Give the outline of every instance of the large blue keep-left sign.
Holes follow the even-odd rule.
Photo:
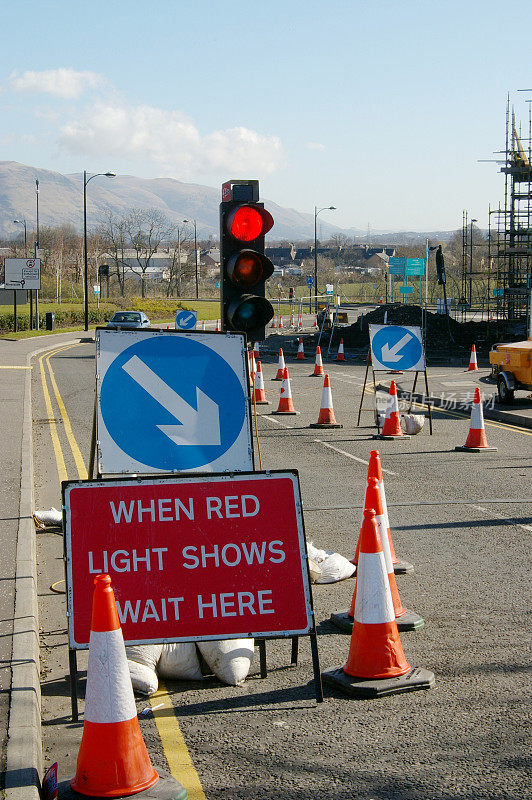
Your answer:
[[[177,333],[166,331],[109,331],[97,330],[98,467],[101,474],[145,473],[187,471],[253,470],[253,463],[244,342],[243,337],[237,334]]]

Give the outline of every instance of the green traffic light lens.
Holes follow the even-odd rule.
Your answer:
[[[237,298],[230,304],[228,311],[228,320],[233,330],[237,330],[247,332],[264,325],[272,319],[274,314],[273,308],[270,302],[266,299],[262,297],[254,295],[244,295],[243,297]]]

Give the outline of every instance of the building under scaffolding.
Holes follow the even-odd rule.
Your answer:
[[[490,209],[489,218],[489,271],[494,295],[490,300],[499,320],[514,323],[526,320],[532,280],[532,143],[531,106],[529,102],[528,136],[523,134],[516,124],[515,113],[508,100],[506,115],[506,145],[501,170],[505,177],[504,208]]]

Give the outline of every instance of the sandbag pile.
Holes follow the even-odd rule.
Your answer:
[[[235,686],[243,685],[250,669],[254,653],[254,640],[250,638],[216,641],[173,643],[158,645],[142,645],[126,646],[126,652],[131,679],[134,690],[141,694],[150,695],[158,690],[158,677],[173,680],[203,680],[205,671],[211,670],[224,683]],[[200,655],[207,667],[202,670]]]
[[[307,551],[309,559],[309,570],[311,574],[311,579],[314,583],[321,584],[327,584],[337,582],[351,577],[356,572],[356,566],[340,554],[333,551],[322,550],[315,547],[312,542],[307,542]]]
[[[406,435],[416,435],[423,429],[425,421],[425,416],[418,414],[404,414],[401,419],[401,425]]]

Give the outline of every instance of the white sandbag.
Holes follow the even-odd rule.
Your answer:
[[[319,564],[309,557],[308,560],[308,565],[310,578],[312,583],[316,583],[318,579],[322,574],[322,570],[320,564]]]
[[[321,576],[317,579],[316,583],[321,584],[334,583],[351,577],[356,570],[356,566],[349,561],[339,553],[332,552],[324,559],[320,566],[322,571]]]
[[[162,645],[162,652],[157,667],[157,672],[160,677],[171,679],[194,680],[203,680],[200,665],[194,642],[187,642],[185,643],[170,643]]]
[[[315,583],[322,584],[337,582],[348,578],[352,576],[356,570],[356,566],[341,555],[332,551],[321,550],[315,547],[312,542],[307,542],[307,550],[309,558],[317,563],[322,573],[316,578]]]
[[[250,638],[243,639],[233,639],[218,641],[205,641],[196,643],[203,657],[216,676],[223,682],[231,685],[238,686],[243,684],[249,672],[254,653],[254,639]]]
[[[137,692],[148,696],[154,694],[158,688],[158,680],[156,672],[148,666],[128,659],[128,665],[133,688]]]
[[[415,435],[423,429],[425,421],[425,416],[417,414],[405,414],[401,419],[401,424],[406,435]]]
[[[62,527],[62,512],[54,507],[49,508],[51,509],[36,510],[33,514],[34,520],[38,527],[44,528],[45,527]]]
[[[130,645],[126,646],[126,653],[128,660],[135,662],[148,667],[152,670],[156,670],[156,667],[161,655],[163,648],[163,644],[156,644],[154,645]]]

